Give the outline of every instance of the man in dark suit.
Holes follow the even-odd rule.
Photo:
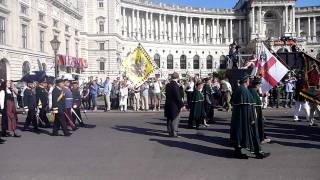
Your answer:
[[[179,79],[179,74],[175,72],[172,75],[170,83],[167,84],[165,92],[166,92],[165,112],[165,116],[167,119],[167,127],[169,135],[169,136],[174,137],[178,137],[178,134],[179,117],[180,112],[185,109],[182,99],[179,89],[179,86],[177,82]]]
[[[48,109],[48,92],[46,88],[47,88],[47,81],[46,83],[45,79],[42,79],[39,83],[35,90],[36,92],[36,101],[39,108],[39,127],[41,127],[50,128],[51,126],[46,114]]]
[[[38,133],[39,132],[36,115],[36,106],[37,108],[36,101],[36,97],[34,91],[34,85],[32,80],[27,80],[26,83],[27,83],[27,87],[24,92],[24,94],[23,101],[25,106],[24,108],[27,113],[27,117],[25,122],[23,130],[27,130],[28,129],[30,124],[32,123],[33,127],[33,130]]]

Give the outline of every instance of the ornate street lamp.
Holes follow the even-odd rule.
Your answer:
[[[55,77],[56,79],[59,75],[59,67],[57,63],[56,56],[59,49],[60,43],[61,43],[57,38],[57,36],[54,36],[54,39],[50,41],[51,46],[54,52],[54,57],[55,73]]]

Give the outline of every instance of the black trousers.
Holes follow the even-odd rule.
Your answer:
[[[40,120],[39,125],[41,124],[42,126],[43,124],[48,127],[49,125],[50,127],[50,123],[48,119],[46,114],[46,110],[44,108],[40,108],[39,111],[39,116]]]
[[[5,111],[7,110],[2,110],[2,114],[1,123],[2,127],[1,125],[1,131],[3,135],[5,134],[8,129],[8,122],[7,113]]]
[[[205,106],[206,118],[210,124],[211,123],[214,121],[214,110],[213,106],[207,103],[205,103]]]
[[[37,121],[36,112],[34,109],[29,109],[26,120],[24,126],[24,128],[28,128],[32,122],[32,124],[34,129],[38,129],[38,125]]]
[[[88,110],[92,109],[91,108],[92,96],[90,92],[88,102]]]
[[[188,92],[186,92],[187,96],[187,103],[189,110],[191,108],[192,104],[191,100],[192,101],[193,92],[186,91]]]
[[[58,135],[58,131],[60,127],[61,127],[64,134],[65,135],[69,134],[67,127],[67,126],[64,114],[62,113],[64,112],[60,112],[60,113],[55,114],[55,118],[53,126],[53,135]]]
[[[74,113],[72,113],[72,116],[74,123],[77,121],[81,127],[82,126],[84,125],[81,115],[80,108],[75,108],[73,109],[77,115],[80,119],[81,120],[78,119]]]

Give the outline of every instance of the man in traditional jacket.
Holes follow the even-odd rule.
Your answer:
[[[204,96],[204,105],[206,114],[206,120],[205,119],[204,122],[204,126],[208,126],[206,122],[206,121],[207,120],[209,123],[213,123],[214,113],[213,98],[212,82],[212,78],[205,78],[204,80],[205,82],[202,92]]]
[[[239,81],[240,86],[237,88],[232,97],[232,102],[233,106],[231,122],[230,137],[232,143],[233,143],[235,150],[235,157],[241,159],[248,159],[248,156],[246,154],[242,154],[241,149],[243,148],[255,153],[257,159],[261,159],[266,157],[270,155],[269,153],[263,153],[261,150],[256,123],[255,112],[253,107],[254,103],[253,97],[248,89],[249,83],[249,75],[243,75]]]
[[[259,140],[262,143],[268,143],[271,141],[270,139],[266,137],[266,135],[264,131],[264,118],[262,110],[262,103],[260,97],[261,97],[261,93],[259,93],[261,89],[261,85],[262,81],[261,78],[257,77],[255,77],[252,81],[249,90],[251,93],[252,94],[255,105],[254,106],[256,114],[256,120],[258,130]]]
[[[48,101],[49,103],[48,97],[47,84],[45,81],[45,79],[42,79],[39,83],[35,90],[36,92],[36,100],[39,110],[39,121],[38,125],[41,127],[50,128],[51,126],[46,114],[48,107]]]
[[[56,80],[56,87],[53,89],[52,94],[52,109],[55,116],[52,135],[54,136],[58,136],[58,131],[60,127],[60,125],[65,136],[69,136],[72,134],[68,131],[67,127],[64,113],[65,101],[65,97],[63,89],[64,87],[64,80],[60,79]]]
[[[179,79],[179,74],[175,72],[172,74],[172,78],[170,82],[166,86],[165,93],[166,91],[165,113],[164,111],[165,116],[167,119],[167,127],[169,135],[169,136],[174,137],[178,137],[178,132],[179,118],[180,111],[185,109],[179,89],[178,81]]]
[[[74,120],[74,122],[78,122],[80,127],[84,127],[85,126],[83,122],[83,120],[81,116],[80,108],[81,104],[81,96],[79,88],[78,83],[77,81],[73,81],[72,84],[71,90],[73,98],[73,107],[72,116]]]
[[[28,80],[26,81],[27,85],[26,89],[25,89],[23,98],[24,108],[27,113],[27,117],[25,122],[23,130],[27,130],[28,129],[30,124],[32,123],[34,132],[38,133],[39,132],[36,115],[36,109],[37,105],[36,100],[36,96],[34,90],[34,85],[33,80]]]

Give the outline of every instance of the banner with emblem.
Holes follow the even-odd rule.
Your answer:
[[[319,71],[320,65],[320,61],[307,54],[303,52],[302,51],[302,56],[304,60],[304,88],[301,90],[300,95],[301,95],[310,101],[311,101],[317,104],[320,104],[320,75]]]
[[[139,44],[137,48],[126,57],[126,58],[122,63],[123,66],[125,70],[127,78],[130,80],[135,87],[138,87],[144,83],[154,71],[156,66],[155,65],[150,57],[141,45]]]
[[[259,49],[258,47],[258,51],[256,64],[256,68],[257,70],[256,75],[261,77],[262,81],[261,88],[263,92],[267,92],[271,89],[286,75],[289,70],[289,69],[276,58],[262,42]]]

